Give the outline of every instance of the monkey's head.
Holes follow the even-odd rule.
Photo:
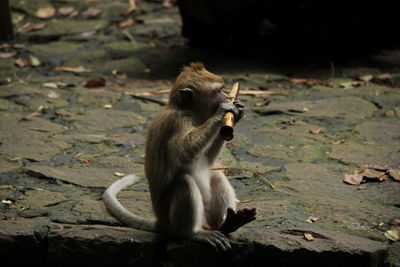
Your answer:
[[[182,72],[178,76],[170,94],[169,105],[174,108],[185,110],[192,110],[201,116],[201,117],[206,119],[212,116],[221,103],[228,101],[227,95],[223,92],[223,89],[225,84],[223,78],[217,75],[213,74],[206,70],[203,64],[198,62],[195,62],[183,68]]]

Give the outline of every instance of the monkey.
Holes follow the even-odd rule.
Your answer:
[[[256,219],[256,209],[243,209],[236,212],[236,196],[233,188],[222,171],[213,171],[209,169],[217,164],[216,160],[225,141],[218,135],[225,112],[232,112],[235,116],[235,120],[239,121],[243,116],[245,107],[241,101],[230,102],[224,91],[224,82],[223,78],[210,72],[198,61],[184,67],[178,76],[171,90],[166,108],[156,115],[152,120],[148,128],[145,141],[145,172],[149,185],[153,211],[156,217],[155,221],[145,219],[132,213],[124,208],[118,201],[116,197],[119,191],[140,180],[134,175],[128,175],[113,183],[104,193],[103,197],[107,210],[122,223],[135,229],[163,233],[182,239],[189,239],[210,244],[216,249],[225,251],[232,248],[227,235],[235,231],[242,226]]]

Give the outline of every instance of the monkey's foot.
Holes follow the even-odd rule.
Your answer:
[[[256,210],[255,208],[249,209],[243,209],[236,212],[231,208],[228,208],[227,213],[227,215],[225,221],[221,227],[221,231],[226,234],[231,233],[235,231],[239,228],[248,223],[256,219]]]
[[[218,251],[222,250],[223,251],[227,251],[231,249],[231,245],[228,239],[222,232],[215,230],[202,230],[195,235],[193,239],[200,242],[205,243],[207,243],[213,247]]]

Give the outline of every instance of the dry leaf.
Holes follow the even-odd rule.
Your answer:
[[[39,117],[43,115],[44,107],[45,106],[41,105],[37,108],[37,110],[30,114],[26,116],[21,119],[23,121],[30,121],[33,119],[31,118],[37,116]]]
[[[98,77],[94,77],[88,81],[87,81],[82,85],[85,87],[92,88],[97,87],[101,87],[105,86],[106,82],[105,78],[104,78],[100,76],[96,76]]]
[[[93,161],[89,159],[84,159],[80,161],[84,163],[89,163]]]
[[[386,165],[370,164],[361,164],[357,165],[357,166],[363,169],[372,169],[380,171],[386,171],[390,168]]]
[[[41,64],[40,60],[36,57],[31,55],[29,55],[29,62],[30,66],[36,67],[41,65]]]
[[[400,240],[400,227],[397,227],[393,228],[389,230],[384,233],[385,237],[389,239],[390,240],[395,242]]]
[[[119,134],[118,134],[108,134],[105,136],[113,138],[119,138],[123,136]]]
[[[122,177],[126,175],[125,174],[120,172],[114,172],[114,175],[118,177]]]
[[[74,18],[78,16],[79,15],[79,11],[77,10],[75,10],[71,13],[70,13],[68,17],[70,18]]]
[[[369,74],[365,75],[363,75],[358,77],[357,76],[358,80],[362,81],[367,82],[371,81],[373,79],[373,75]]]
[[[313,241],[314,239],[313,235],[310,233],[305,233],[303,234],[305,239],[309,241]]]
[[[341,144],[345,144],[347,142],[344,140],[338,140],[331,143],[335,145]]]
[[[107,104],[103,105],[103,108],[107,109],[111,109],[112,107],[112,105],[110,104]]]
[[[8,204],[12,204],[12,202],[13,201],[4,199],[3,198],[2,203],[10,205]]]
[[[19,67],[22,68],[29,66],[29,62],[25,59],[23,58],[19,58],[17,59],[16,59],[14,63]]]
[[[59,94],[56,92],[51,90],[47,95],[47,97],[51,99],[55,99],[59,98]]]
[[[62,7],[58,9],[58,13],[63,16],[67,16],[71,14],[71,13],[75,11],[75,8],[73,7]]]
[[[350,89],[361,86],[363,83],[364,82],[356,81],[351,81],[349,82],[345,82],[340,84],[339,86],[342,88],[346,89]]]
[[[311,128],[309,131],[310,133],[316,135],[320,133],[322,129],[318,127],[319,128]]]
[[[13,48],[18,49],[25,49],[25,45],[23,44],[13,44]]]
[[[374,78],[380,80],[386,80],[392,78],[392,75],[388,73],[384,73],[376,75],[375,74]]]
[[[354,171],[354,173],[352,174],[344,174],[343,181],[344,182],[345,182],[352,185],[358,185],[362,182],[363,176],[358,173],[358,171]]]
[[[294,84],[304,84],[309,86],[318,85],[327,85],[330,83],[326,80],[313,79],[301,78],[294,78],[290,79],[290,82]]]
[[[73,84],[69,84],[62,82],[50,82],[46,83],[43,83],[42,85],[47,88],[55,89],[60,88],[64,88],[69,86],[73,86]]]
[[[19,32],[24,33],[33,31],[37,31],[42,29],[46,27],[47,25],[44,23],[30,24],[32,23],[26,23],[18,30]]]
[[[43,7],[45,8],[41,8],[36,12],[36,16],[41,19],[48,19],[55,16],[56,11],[54,7]]]
[[[0,58],[3,59],[7,59],[12,57],[17,54],[15,53],[17,52],[6,52],[4,53],[0,53]]]
[[[82,12],[82,15],[87,19],[95,19],[99,17],[102,13],[102,10],[98,8],[94,7],[91,7],[86,10],[87,11]]]
[[[133,18],[129,18],[119,23],[118,26],[120,28],[126,28],[135,24],[135,20]]]
[[[389,169],[388,172],[388,173],[390,176],[392,178],[397,181],[400,181],[400,170],[393,169]]]
[[[366,169],[359,172],[359,175],[361,175],[366,178],[373,179],[377,179],[381,180],[381,177],[385,175],[385,172],[381,172],[371,169]]]
[[[125,80],[127,79],[127,75],[126,74],[121,72],[117,70],[112,70],[112,74],[118,79],[121,80]]]
[[[49,82],[47,83],[43,83],[42,85],[47,88],[57,89],[58,87],[57,83],[53,82]]]
[[[306,222],[311,223],[313,223],[319,221],[319,218],[311,216],[309,216],[309,217],[306,221]]]
[[[91,69],[87,69],[82,66],[76,67],[68,67],[58,66],[60,67],[55,67],[54,70],[58,71],[71,72],[77,74],[82,73],[86,73],[91,72]]]
[[[396,218],[391,220],[388,222],[389,225],[394,226],[400,226],[400,218]]]

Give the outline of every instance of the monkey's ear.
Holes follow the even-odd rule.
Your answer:
[[[179,90],[179,101],[181,105],[184,105],[192,102],[193,96],[193,89],[189,88],[184,88]]]

